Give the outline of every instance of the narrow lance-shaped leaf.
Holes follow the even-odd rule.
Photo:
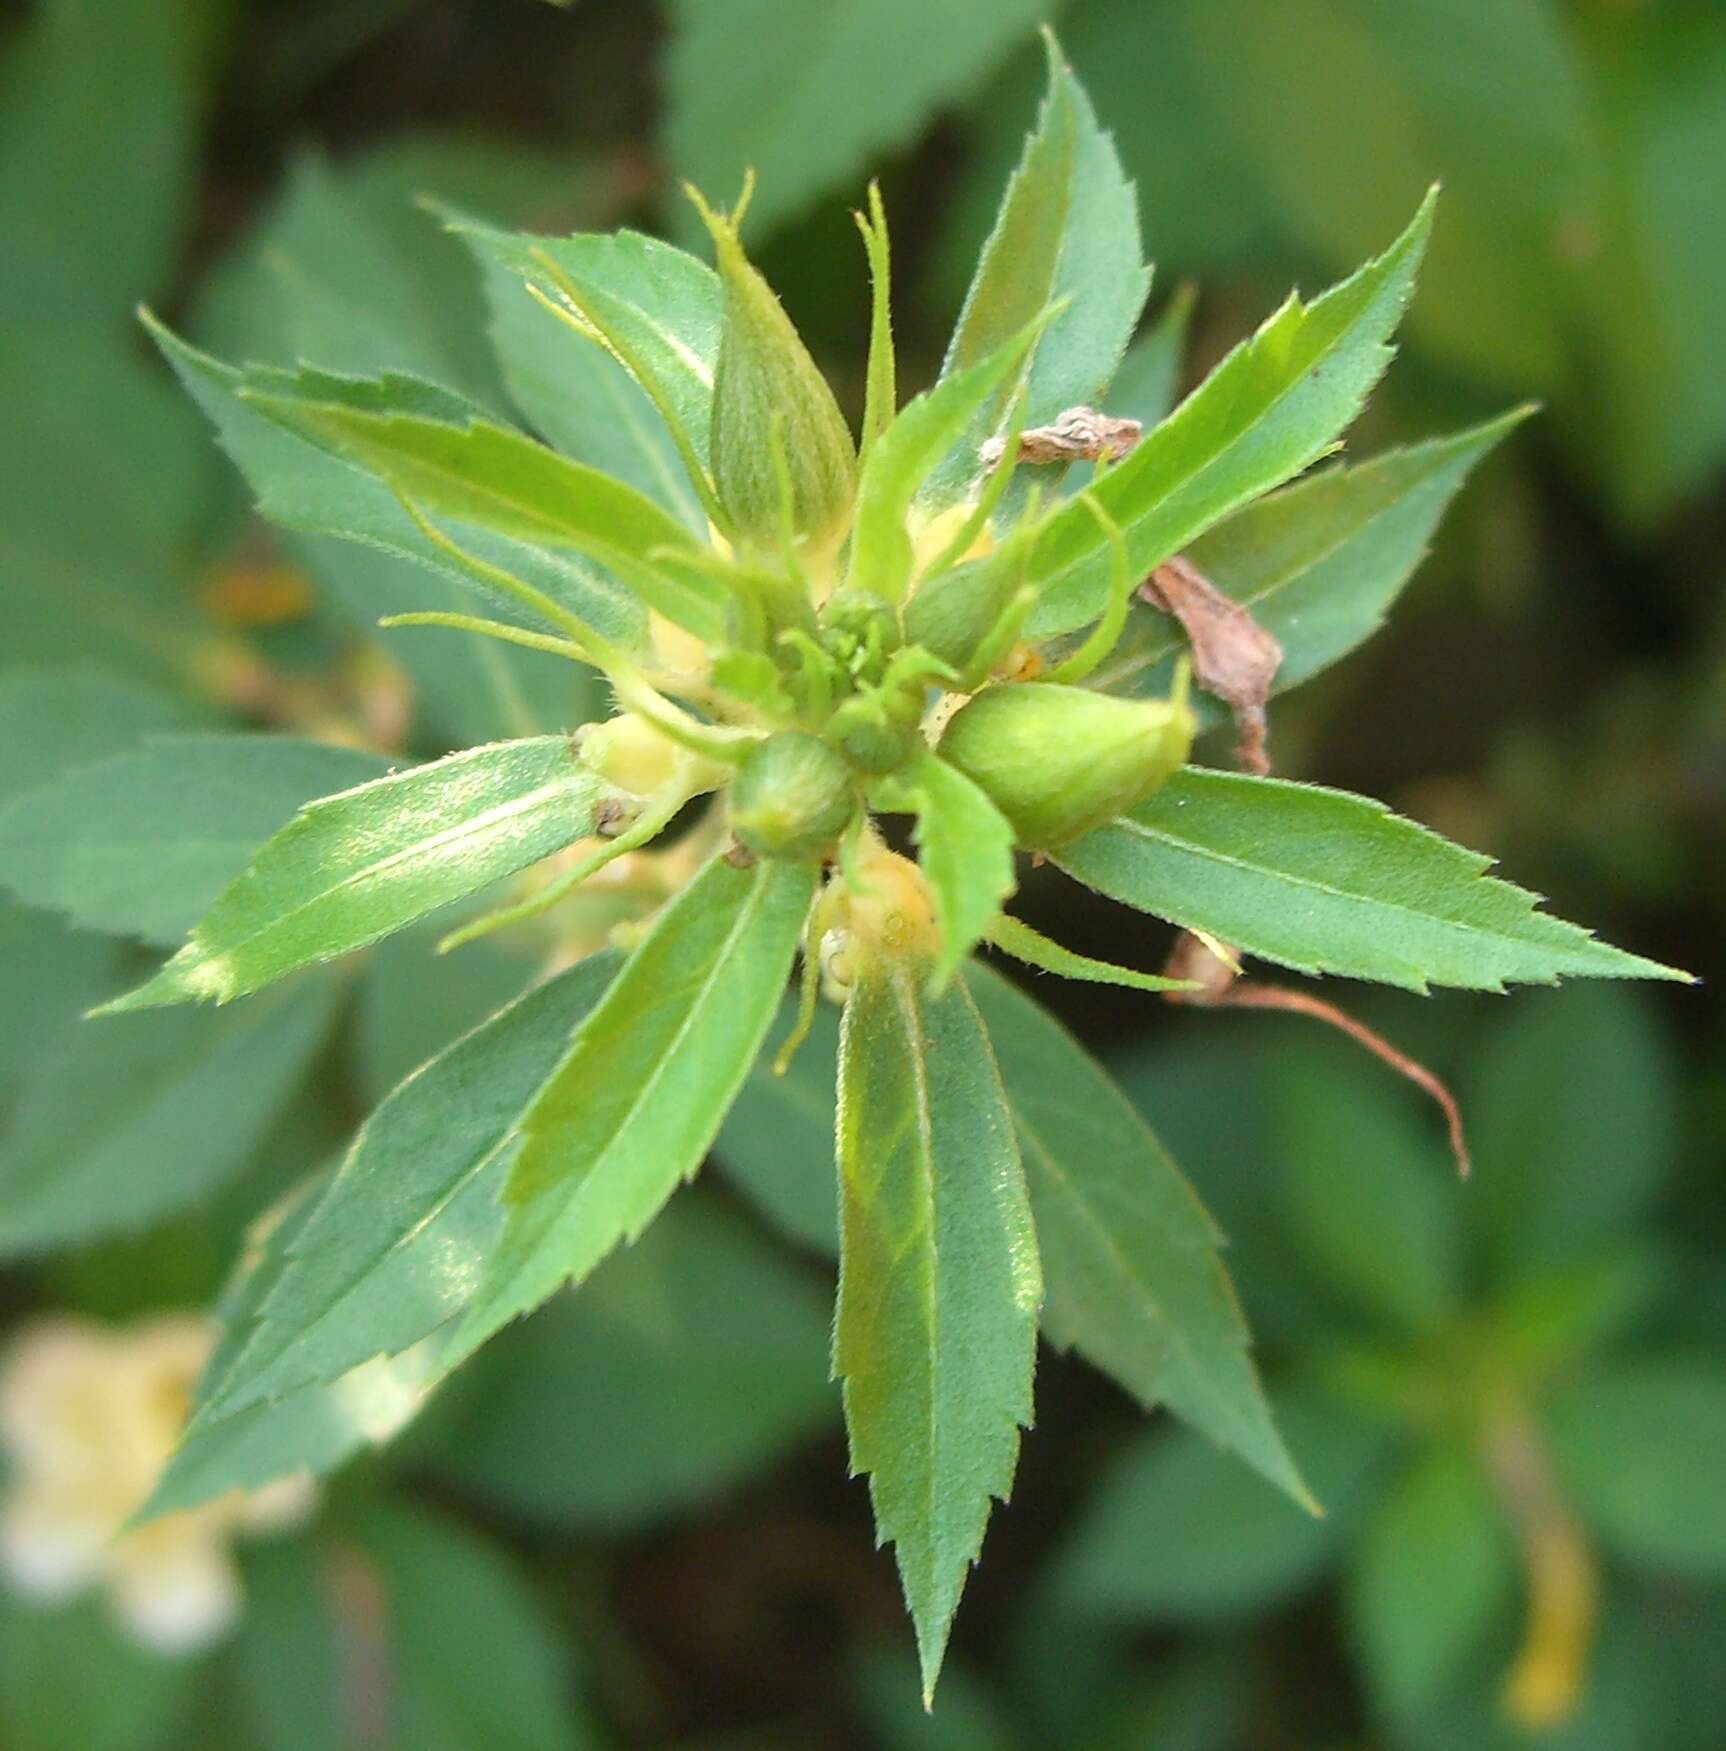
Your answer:
[[[242,373],[185,343],[146,313],[145,327],[186,388],[216,426],[222,444],[250,483],[265,517],[292,529],[360,542],[415,561],[468,589],[485,586],[426,535],[385,482],[242,401],[241,389],[278,389],[297,382],[316,382],[326,399],[352,392],[368,380],[254,368]],[[618,643],[634,643],[645,624],[645,615],[628,591],[575,558],[475,530],[462,542],[478,557],[523,579],[586,624]],[[467,417],[460,398],[409,378],[385,378],[405,395],[446,398],[452,420]],[[514,597],[486,591],[512,617],[523,612]]]
[[[882,956],[866,968],[847,1001],[841,1036],[838,1137],[841,1209],[841,1264],[833,1367],[843,1386],[853,1471],[868,1474],[880,1538],[893,1544],[917,1635],[926,1701],[933,1692],[962,1588],[980,1546],[993,1499],[1007,1496],[1014,1472],[1021,1428],[1030,1424],[1037,1311],[1043,1293],[1031,1210],[1012,1126],[984,1027],[962,982],[929,996],[926,967]]]
[[[660,916],[598,1006],[580,1024],[562,1062],[547,1080],[522,1120],[523,1141],[505,1188],[510,1218],[470,1308],[451,1339],[447,1359],[453,1364],[509,1320],[535,1307],[565,1282],[581,1280],[617,1243],[639,1235],[681,1181],[695,1173],[760,1048],[779,1002],[813,894],[816,875],[811,865],[765,860],[740,870],[721,856],[712,860]]]
[[[1688,975],[1612,948],[1584,930],[1536,910],[1537,897],[1484,873],[1491,859],[1461,848],[1369,799],[1327,788],[1186,767],[1142,805],[1057,852],[1055,861],[1076,878],[1107,895],[1305,973],[1334,972],[1425,992],[1429,983],[1496,991],[1507,982],[1553,983],[1563,975],[1687,980]]]
[[[1221,1259],[1222,1236],[1161,1144],[1106,1074],[1055,1020],[1012,984],[985,966],[973,965],[964,978],[990,1030],[1020,1141],[1048,1287],[1043,1332],[1056,1344],[1074,1349],[1114,1377],[1148,1409],[1163,1402],[1182,1419],[1242,1458],[1305,1506],[1312,1501],[1273,1421],[1250,1354],[1251,1338]]]
[[[362,466],[429,515],[470,524],[519,542],[572,549],[611,569],[649,605],[699,637],[719,640],[727,630],[724,589],[699,574],[670,573],[648,557],[657,550],[689,551],[694,541],[686,526],[636,489],[604,472],[565,457],[519,432],[475,416],[458,423],[445,412],[425,412],[390,395],[390,381],[356,386],[339,402],[327,399],[327,383],[316,373],[287,383],[276,374],[256,387],[248,380],[239,393],[246,404]]]
[[[1099,127],[1089,101],[1050,36],[1048,93],[982,253],[943,366],[943,378],[978,363],[1051,304],[1065,298],[1067,306],[1051,321],[1027,366],[981,406],[936,478],[943,497],[953,497],[976,473],[978,445],[995,433],[1021,383],[1029,389],[1024,421],[1031,426],[1047,423],[1067,407],[1095,402],[1111,378],[1144,305],[1151,272],[1142,260],[1136,194],[1121,167],[1112,138]]]
[[[0,881],[29,903],[63,911],[77,924],[172,947],[255,850],[307,801],[381,775],[388,769],[381,757],[287,737],[246,736],[165,737],[113,759],[78,768],[44,789],[31,792],[0,812]]]
[[[398,1086],[368,1119],[337,1174],[292,1230],[270,1237],[271,1275],[228,1323],[243,1327],[221,1367],[212,1367],[200,1395],[193,1426],[218,1423],[307,1386],[334,1382],[371,1358],[400,1355],[460,1314],[468,1304],[504,1227],[501,1191],[519,1138],[518,1123],[617,971],[621,957],[607,950],[546,982],[442,1052]]]
[[[524,867],[593,831],[601,805],[617,793],[578,762],[568,737],[551,736],[478,748],[314,802],[261,848],[249,866],[224,890],[184,946],[151,981],[107,1007],[114,1012],[196,999],[228,1001],[304,966],[354,950]]]
[[[920,864],[934,892],[942,945],[933,970],[937,984],[944,984],[980,940],[1015,889],[1012,827],[987,795],[972,780],[927,749],[918,748],[904,771],[877,781],[870,794],[874,805],[889,812],[908,811],[917,817],[914,832]]]
[[[1283,656],[1271,691],[1278,694],[1310,678],[1359,645],[1382,624],[1386,612],[1425,555],[1438,520],[1477,462],[1529,415],[1519,408],[1485,424],[1443,439],[1388,452],[1361,464],[1327,470],[1246,506],[1187,548],[1186,555],[1204,578],[1245,608],[1281,644]],[[1170,617],[1136,608],[1125,637],[1088,684],[1108,690],[1159,696],[1167,692],[1174,656],[1184,641]]]
[[[1388,341],[1408,301],[1432,221],[1434,195],[1429,195],[1405,233],[1381,256],[1308,306],[1294,295],[1247,341],[1237,347],[1177,409],[1092,487],[1096,498],[1125,536],[1133,573],[1141,576],[1237,507],[1295,475],[1321,456],[1350,424],[1393,356]],[[1044,635],[1069,630],[1097,616],[1106,600],[1109,569],[1101,527],[1087,506],[1076,502],[1053,519],[1032,561],[1032,577],[1046,592],[1032,626]]]
[[[709,430],[721,317],[720,279],[706,263],[664,242],[631,232],[558,238],[506,233],[459,221],[452,227],[486,268],[494,339],[511,393],[532,422],[567,455],[623,475],[699,529],[705,524],[697,483],[708,467]]]

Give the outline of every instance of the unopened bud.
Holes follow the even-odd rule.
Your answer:
[[[849,767],[841,755],[815,735],[791,729],[775,735],[757,745],[746,758],[730,791],[730,819],[739,841],[760,856],[799,859],[824,855],[855,813],[856,801]]]
[[[586,726],[576,735],[576,748],[582,763],[622,791],[641,798],[690,797],[718,788],[730,776],[727,767],[680,745],[642,717],[627,711],[602,723]]]
[[[1010,822],[1021,845],[1039,850],[1056,848],[1113,818],[1150,795],[1186,760],[1196,725],[1182,693],[1164,702],[1124,699],[1076,687],[1035,682],[994,686],[967,703],[950,721],[939,743],[939,755],[979,784]]]

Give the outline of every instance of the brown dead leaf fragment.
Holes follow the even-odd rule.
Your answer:
[[[1140,588],[1141,598],[1178,620],[1190,639],[1195,681],[1230,707],[1239,735],[1236,755],[1242,766],[1261,777],[1268,774],[1266,701],[1283,656],[1281,644],[1241,605],[1224,595],[1178,554],[1156,567]]]
[[[1267,1009],[1305,1015],[1338,1029],[1430,1096],[1445,1115],[1450,1146],[1462,1178],[1469,1177],[1470,1166],[1459,1106],[1447,1086],[1437,1076],[1337,1006],[1302,990],[1243,978],[1218,955],[1228,945],[1208,943],[1192,932],[1181,932],[1163,969],[1166,977],[1194,982],[1198,988],[1164,992],[1165,1001],[1203,1008],[1235,1007]]]
[[[1026,429],[1020,433],[1017,459],[1022,462],[1044,464],[1080,461],[1118,460],[1129,452],[1142,436],[1142,423],[1134,419],[1111,416],[1089,407],[1077,406],[1064,410],[1048,425]],[[994,468],[1004,455],[1004,440],[995,437],[979,447],[979,459],[985,468]]]

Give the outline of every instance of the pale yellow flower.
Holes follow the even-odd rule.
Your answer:
[[[213,1327],[199,1316],[169,1316],[117,1328],[70,1316],[38,1320],[17,1333],[0,1368],[0,1445],[7,1457],[10,1483],[0,1514],[0,1568],[18,1591],[49,1603],[101,1586],[122,1623],[143,1644],[165,1652],[187,1652],[209,1645],[231,1627],[241,1608],[240,1582],[229,1544],[237,1533],[282,1529],[305,1520],[314,1499],[309,1477],[293,1476],[255,1492],[236,1492],[121,1534],[120,1529],[153,1489],[185,1422],[195,1381],[213,1346]]]

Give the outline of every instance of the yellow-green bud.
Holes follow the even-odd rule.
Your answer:
[[[740,842],[760,856],[794,858],[818,857],[827,851],[852,817],[857,803],[846,761],[826,743],[807,732],[792,730],[778,733],[754,747],[742,765],[730,793],[730,822]]]
[[[1187,758],[1196,724],[1183,696],[1163,701],[1123,699],[1077,687],[1033,682],[992,686],[965,705],[949,722],[937,747],[940,755],[979,785],[1009,820],[1021,845],[1036,850],[1055,849],[1132,807],[1160,786]]]
[[[659,799],[680,794],[687,798],[718,788],[730,774],[728,768],[673,741],[650,722],[627,711],[604,722],[583,727],[575,739],[581,762],[619,789],[638,797]]]
[[[791,530],[815,552],[835,548],[849,525],[856,475],[855,446],[836,400],[773,291],[743,253],[736,228],[740,213],[719,216],[695,195],[699,212],[713,239],[723,294],[723,323],[715,371],[710,440],[711,465],[718,496],[746,542],[772,551],[779,539],[781,511],[788,493]]]

